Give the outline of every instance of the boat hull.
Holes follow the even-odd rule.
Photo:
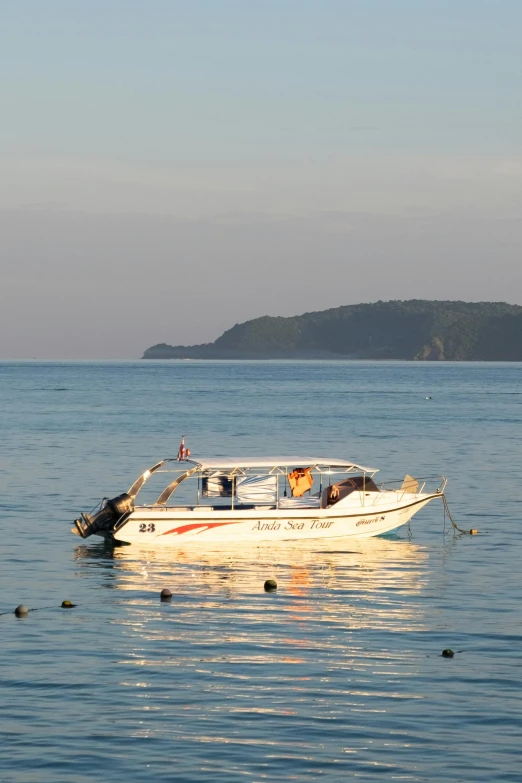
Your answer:
[[[366,508],[353,509],[329,508],[325,509],[273,510],[254,509],[246,511],[234,510],[183,509],[143,507],[137,508],[125,519],[124,523],[110,534],[113,539],[121,542],[163,546],[184,545],[190,542],[221,542],[226,543],[334,538],[366,538],[390,532],[407,523],[424,506],[433,499],[442,496],[438,493],[429,495],[417,495],[409,500],[383,507],[370,506]]]

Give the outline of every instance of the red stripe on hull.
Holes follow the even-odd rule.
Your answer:
[[[201,528],[199,532],[203,532],[205,530],[223,526],[227,525],[236,524],[241,520],[227,522],[205,523],[192,523],[175,528],[164,533],[161,535],[167,535],[172,534],[179,535]]]

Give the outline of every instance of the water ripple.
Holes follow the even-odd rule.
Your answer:
[[[3,558],[0,576],[2,651],[1,783],[53,783],[205,781],[338,781],[342,779],[519,783],[520,776],[522,597],[519,569],[521,543],[518,420],[521,365],[419,366],[381,363],[191,364],[4,364],[0,378],[0,400],[4,414],[0,519]],[[480,528],[478,537],[444,535],[441,510],[428,507],[396,536],[359,542],[249,548],[148,550],[75,540],[68,532],[77,511],[129,485],[141,468],[176,450],[180,431],[191,432],[191,446],[201,453],[228,452],[227,440],[240,435],[241,453],[274,451],[274,442],[293,443],[296,451],[322,450],[378,464],[390,475],[449,472],[449,503],[460,526]],[[265,594],[262,586],[268,577],[278,580],[278,592]],[[11,614],[20,602],[32,609],[25,620]],[[160,590],[168,585],[174,594],[170,603],[159,602]],[[73,610],[60,609],[65,598],[79,605]],[[440,654],[448,646],[456,653],[450,660]]]

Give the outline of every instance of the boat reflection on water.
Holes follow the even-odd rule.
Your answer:
[[[173,602],[180,608],[188,601],[192,612],[198,599],[205,606],[224,598],[248,603],[249,596],[264,596],[264,581],[272,577],[278,582],[277,600],[280,610],[285,605],[288,620],[301,618],[319,611],[325,616],[350,617],[350,626],[380,627],[398,623],[405,630],[407,626],[419,629],[420,613],[415,599],[425,582],[428,565],[428,550],[408,540],[393,537],[383,538],[375,537],[356,541],[336,540],[292,542],[251,546],[218,547],[212,551],[193,546],[173,550],[154,548],[91,546],[78,546],[77,560],[98,561],[100,566],[112,570],[111,588],[128,593],[129,604],[141,605],[153,595],[156,602],[163,587],[173,592]]]
[[[336,754],[347,778],[355,763],[364,778],[368,769],[389,773],[389,745],[396,742],[396,712],[422,698],[416,691],[420,655],[414,641],[425,638],[427,627],[425,589],[431,574],[428,550],[405,539],[373,537],[356,542],[335,541],[206,550],[160,549],[77,547],[77,568],[98,586],[112,572],[111,596],[104,603],[117,656],[113,664],[133,717],[132,736],[169,742],[169,747],[188,748],[196,762],[212,772],[207,779],[232,779],[254,747],[266,769],[273,768],[274,759],[285,760],[276,777],[288,780],[289,762],[324,768]],[[220,762],[227,775],[218,777],[214,766],[217,748],[225,755]],[[265,593],[264,583],[269,577],[278,580],[277,593]],[[173,593],[171,602],[160,602],[160,591],[167,586]],[[383,757],[375,755],[372,737],[383,746]]]

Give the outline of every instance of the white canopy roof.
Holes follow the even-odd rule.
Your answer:
[[[324,457],[280,456],[269,456],[267,457],[227,457],[192,459],[184,461],[199,466],[201,470],[212,470],[260,468],[274,468],[281,467],[286,468],[315,467],[319,469],[337,468],[348,471],[353,470],[369,473],[377,473],[378,469],[359,465],[349,460]]]

